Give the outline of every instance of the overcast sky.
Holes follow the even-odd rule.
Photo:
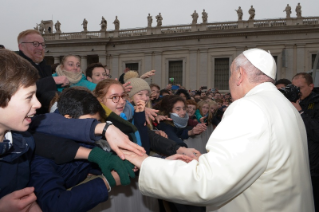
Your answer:
[[[100,25],[101,17],[104,16],[108,23],[107,29],[110,30],[114,29],[113,21],[117,15],[122,29],[146,27],[148,12],[153,16],[153,27],[156,23],[155,16],[160,12],[163,18],[163,25],[189,24],[192,20],[191,15],[195,9],[198,13],[200,18],[198,20],[201,24],[201,13],[204,8],[208,14],[208,22],[237,21],[237,15],[235,11],[240,5],[244,13],[243,19],[247,20],[249,16],[248,11],[252,4],[256,11],[255,19],[263,19],[284,18],[286,14],[283,12],[288,2],[292,8],[292,12],[291,17],[296,17],[295,8],[299,1],[302,7],[302,14],[304,17],[315,16],[319,16],[319,0],[247,0],[156,0],[70,0],[0,0],[1,9],[0,16],[0,43],[12,50],[18,50],[16,38],[21,31],[35,27],[42,20],[53,20],[54,24],[58,19],[61,24],[61,28],[62,32],[78,32],[83,30],[81,25],[84,18],[88,20],[88,31],[96,31],[100,30]]]

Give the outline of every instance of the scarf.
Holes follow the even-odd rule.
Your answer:
[[[78,83],[82,78],[82,74],[81,72],[77,73],[69,72],[61,69],[61,65],[58,65],[56,69],[56,74],[57,72],[58,76],[66,76],[70,83],[70,85]]]
[[[178,114],[174,113],[170,113],[170,117],[173,121],[174,125],[178,128],[185,128],[187,126],[189,117],[187,113],[186,114],[184,118],[178,116]]]

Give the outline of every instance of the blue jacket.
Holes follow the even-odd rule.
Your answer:
[[[98,140],[102,138],[102,136],[96,136],[94,132],[96,126],[99,122],[95,119],[67,119],[59,113],[48,113],[33,117],[30,125],[28,131],[32,133],[36,132],[40,132],[57,136],[74,140],[85,142],[91,142],[93,143]]]
[[[90,210],[98,204],[107,200],[108,198],[108,192],[104,182],[100,177],[77,186],[76,185],[84,180],[89,173],[99,174],[97,170],[94,169],[92,164],[86,161],[73,161],[69,163],[58,165],[52,160],[36,155],[35,156],[31,164],[31,177],[29,185],[35,187],[35,193],[37,197],[37,201],[42,210],[49,212],[66,211],[64,212],[74,211],[78,212]],[[73,187],[70,191],[66,189]]]
[[[163,131],[167,134],[168,138],[174,141],[179,145],[182,146],[187,147],[187,146],[183,141],[184,139],[188,139],[189,138],[188,133],[188,129],[186,128],[178,128],[169,124],[165,122],[160,122],[158,126],[157,127],[158,129]]]
[[[96,84],[91,82],[87,80],[85,75],[83,74],[82,73],[82,77],[81,79],[78,83],[71,85],[71,87],[78,86],[85,87],[92,91],[95,89],[96,85]],[[62,92],[65,87],[63,87],[60,85],[55,85],[57,86],[57,90],[60,92]],[[52,74],[53,77],[55,77],[59,75],[55,73],[56,74]]]
[[[33,153],[35,146],[33,138],[30,133],[26,132],[12,132],[12,136],[13,140],[12,147],[2,154],[0,154],[0,171],[1,175],[0,180],[0,198],[14,191],[22,189],[27,187],[29,181],[30,173],[30,163]]]

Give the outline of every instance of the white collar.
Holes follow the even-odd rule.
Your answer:
[[[12,135],[11,131],[8,131],[5,135],[5,138],[7,141],[8,139],[11,146],[13,142]]]

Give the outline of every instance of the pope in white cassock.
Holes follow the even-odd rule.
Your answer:
[[[166,160],[154,157],[138,156],[133,153],[126,152],[126,158],[140,168],[139,183],[139,188],[144,195],[155,197],[183,204],[207,206],[208,211],[229,212],[314,212],[314,207],[309,167],[306,132],[304,124],[298,112],[293,106],[276,88],[273,83],[276,77],[276,64],[270,53],[260,49],[252,49],[245,51],[234,60],[231,66],[231,76],[229,80],[229,84],[231,95],[234,101],[225,112],[221,122],[209,138],[206,148],[208,153],[201,155],[198,161],[194,160],[188,163],[180,160]]]

